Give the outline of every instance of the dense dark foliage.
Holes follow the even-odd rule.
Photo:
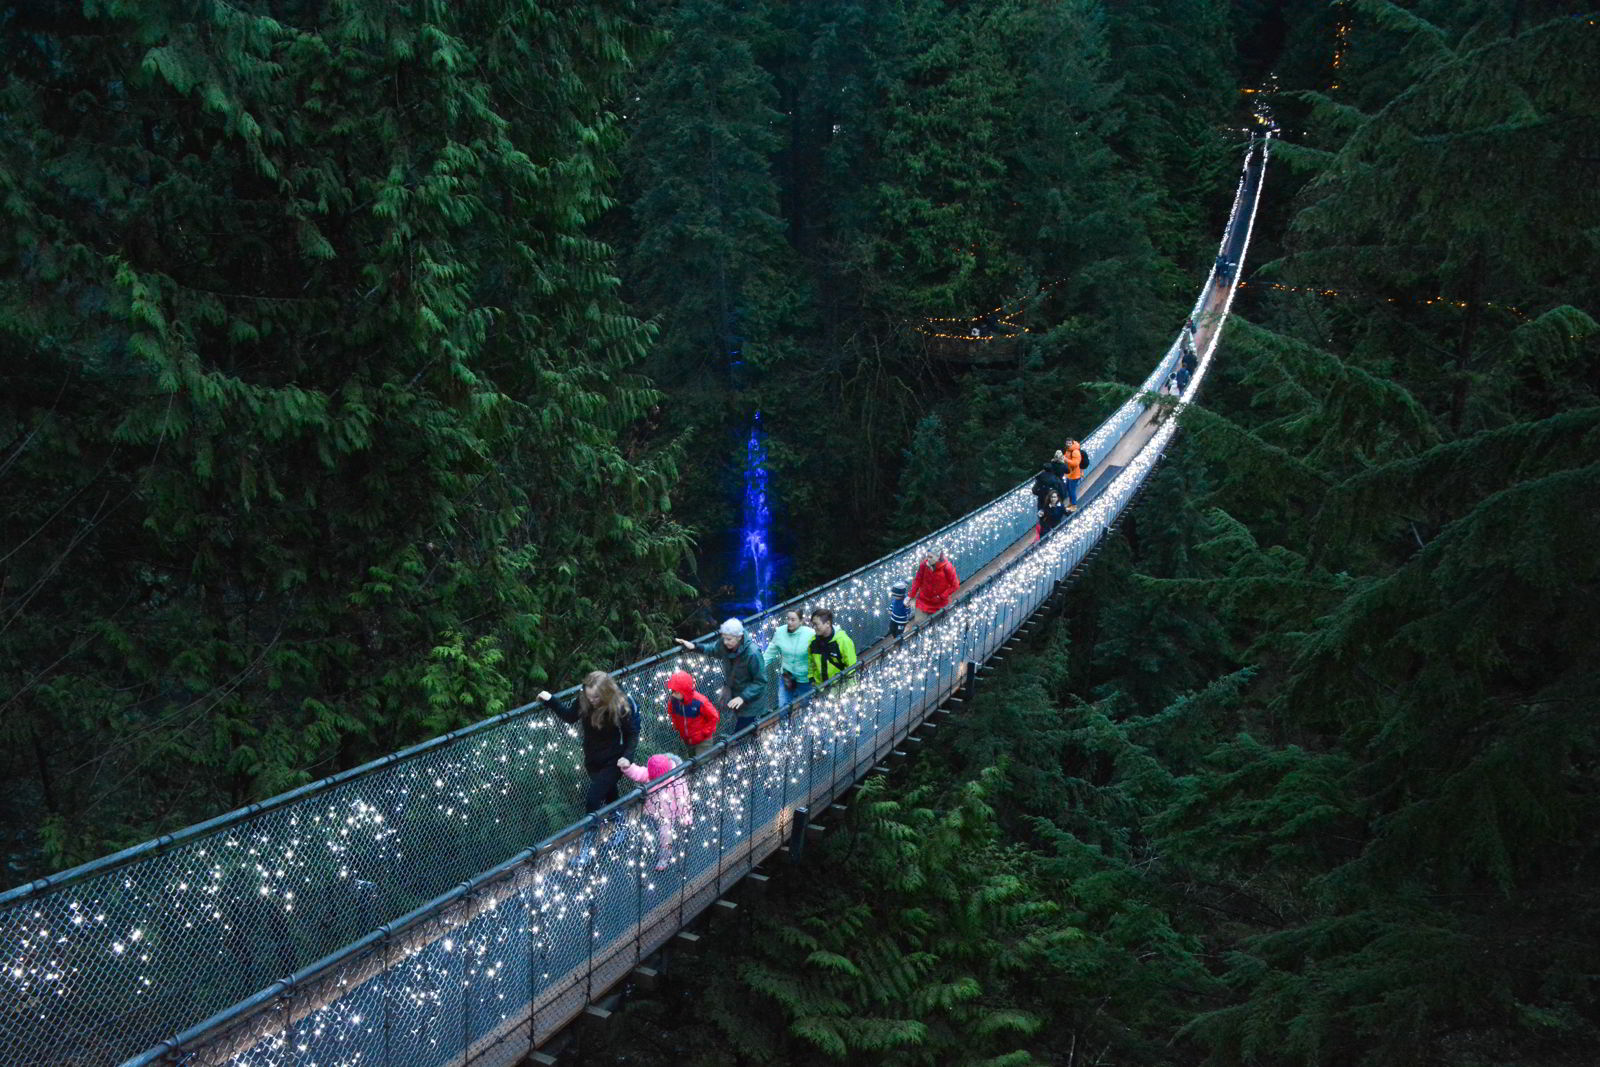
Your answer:
[[[1112,16],[1098,3],[821,0],[800,4],[700,1],[650,5],[659,43],[630,97],[623,205],[605,224],[624,254],[624,288],[638,310],[663,325],[648,368],[668,396],[669,426],[688,433],[696,470],[679,509],[705,531],[698,554],[703,587],[715,597],[737,537],[742,434],[760,409],[780,508],[779,549],[794,560],[789,585],[796,591],[866,560],[1013,484],[1042,448],[1074,429],[1085,431],[1107,410],[1111,398],[1083,392],[1081,382],[1140,377],[1173,318],[1188,304],[1219,220],[1241,133],[1218,128],[1234,112],[1222,16],[1211,10],[1185,48],[1172,47],[1179,11]],[[926,318],[966,319],[1005,304],[1033,331],[978,375],[948,360],[914,328]],[[1149,82],[1126,86],[1112,54],[1122,39]],[[1191,78],[1188,107],[1167,102],[1170,78]]]
[[[1088,428],[1169,339],[1208,264],[1243,134],[1238,92],[1274,74],[1282,126],[1246,285],[1208,389],[1144,501],[1055,619],[904,777],[870,783],[804,878],[781,878],[743,938],[719,937],[585,1051],[592,1062],[795,1063],[1562,1065],[1592,1062],[1600,1037],[1597,759],[1600,357],[1600,19],[1560,0],[1307,1],[665,0],[649,4],[188,4],[171,2],[2,9],[0,331],[8,357],[0,452],[0,731],[16,874],[77,860],[496,710],[542,679],[621,659],[680,619],[682,516],[698,530],[698,592],[719,600],[743,434],[761,409],[794,584],[842,571],[1013,483],[1065,435]],[[912,326],[1006,305],[1031,329],[991,366],[951,363]]]
[[[272,18],[247,5],[142,2],[0,7],[0,190],[0,340],[4,350],[0,715],[8,833],[23,835],[13,874],[63,865],[256,799],[502,709],[573,659],[610,664],[659,634],[683,534],[663,516],[672,461],[638,452],[622,435],[655,397],[628,369],[648,344],[648,329],[619,305],[609,252],[585,228],[604,209],[617,123],[606,114],[639,33],[610,6],[281,4]]]

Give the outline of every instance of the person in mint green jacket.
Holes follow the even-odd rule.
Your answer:
[[[771,638],[765,650],[764,663],[769,670],[775,664],[779,667],[777,698],[777,706],[780,711],[811,693],[814,688],[810,680],[809,647],[816,633],[811,627],[803,625],[800,611],[792,609],[785,613],[783,620]]]

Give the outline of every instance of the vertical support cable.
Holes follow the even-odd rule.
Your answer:
[[[390,955],[392,935],[386,923],[380,945],[380,952],[383,962],[382,980],[383,984],[382,1031],[383,1063],[392,1063],[392,1021],[394,994],[392,987],[393,973]]]

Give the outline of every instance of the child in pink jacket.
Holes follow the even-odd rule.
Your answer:
[[[655,869],[662,872],[672,861],[671,847],[677,826],[689,826],[694,821],[686,779],[681,775],[671,781],[647,787],[643,811],[656,822],[660,847]],[[669,773],[682,762],[678,757],[670,754],[657,754],[650,757],[645,765],[631,763],[624,757],[617,759],[617,765],[630,780],[642,784],[654,781]]]

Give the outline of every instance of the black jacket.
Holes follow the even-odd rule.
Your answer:
[[[1066,469],[1065,464],[1051,462],[1036,477],[1031,490],[1036,499],[1038,509],[1042,510],[1049,491],[1054,490],[1060,500],[1067,500],[1068,494],[1063,479]],[[1059,472],[1054,469],[1061,468]]]
[[[588,773],[593,774],[608,767],[614,767],[618,758],[623,757],[633,760],[640,735],[641,723],[639,711],[632,697],[625,694],[629,706],[617,727],[595,728],[582,712],[577,699],[567,704],[553,698],[550,702],[551,708],[558,717],[569,723],[582,723],[582,746],[585,768]]]

